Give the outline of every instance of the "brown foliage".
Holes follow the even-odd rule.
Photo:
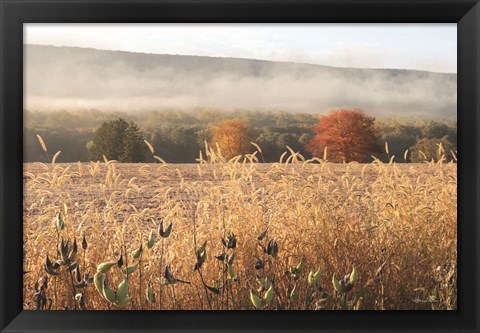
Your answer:
[[[328,160],[335,162],[349,162],[353,161],[362,162],[367,162],[372,154],[380,151],[375,125],[375,118],[369,116],[359,109],[339,109],[333,111],[329,114],[321,117],[318,124],[313,129],[315,135],[311,141],[307,144],[307,150],[315,156],[322,156],[324,151],[327,147]]]
[[[227,158],[232,158],[238,155],[243,155],[251,152],[252,148],[251,142],[253,141],[253,137],[252,132],[247,122],[236,119],[231,120],[226,120],[218,123],[211,131],[211,140],[210,144],[214,147],[218,143],[223,156]]]

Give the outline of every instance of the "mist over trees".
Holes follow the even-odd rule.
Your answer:
[[[25,45],[24,161],[45,161],[45,156],[39,150],[35,135],[40,134],[52,150],[63,151],[57,162],[87,161],[91,159],[102,159],[102,154],[119,160],[155,162],[150,153],[141,158],[135,152],[144,138],[153,145],[157,155],[170,163],[193,163],[207,142],[226,141],[214,136],[219,123],[236,119],[248,125],[248,137],[261,147],[265,162],[276,162],[288,146],[308,158],[319,154],[321,149],[307,149],[309,143],[319,133],[312,130],[318,124],[320,116],[337,107],[363,109],[368,115],[376,118],[376,129],[380,147],[387,141],[391,152],[399,163],[408,148],[413,159],[423,155],[436,156],[422,151],[440,145],[456,148],[457,74],[411,70],[383,69],[339,68],[319,65],[249,59],[171,55],[99,50],[86,48]],[[111,147],[95,140],[96,133],[111,142],[123,142],[119,137],[108,137],[102,124],[115,121],[119,116],[127,123],[134,122],[139,128],[122,128],[123,137],[131,137],[127,146]],[[230,156],[237,152],[248,151],[240,146],[254,147],[245,140],[230,152],[227,144],[224,152]],[[379,159],[388,160],[387,154],[379,152]]]
[[[237,110],[231,112],[210,108],[199,108],[182,112],[170,109],[140,112],[132,114],[119,112],[113,113],[91,109],[67,110],[48,112],[24,111],[24,162],[46,162],[46,158],[38,143],[36,135],[40,134],[51,151],[63,151],[56,162],[89,161],[88,142],[94,140],[96,131],[101,127],[102,123],[114,121],[121,117],[128,123],[133,121],[142,133],[142,137],[152,143],[156,154],[169,163],[194,163],[199,156],[199,151],[205,147],[205,141],[210,142],[212,129],[221,121],[232,119],[239,119],[249,124],[254,142],[260,145],[265,162],[277,162],[287,145],[307,158],[311,158],[312,154],[305,149],[306,145],[316,135],[312,130],[319,121],[320,114],[279,112],[263,112],[248,110]],[[443,140],[443,146],[450,159],[449,147],[456,151],[457,125],[455,121],[439,120],[434,121],[414,118],[384,118],[376,117],[376,126],[379,138],[378,142],[381,147],[388,142],[390,156],[395,155],[395,161],[403,162],[405,150],[410,149],[406,161],[418,161],[416,153],[423,149],[423,153],[433,157],[437,156],[438,144]],[[145,162],[155,162],[151,154],[144,154]],[[384,161],[389,159],[383,150],[377,157]],[[421,139],[430,139],[429,144],[424,143]],[[103,161],[102,155],[95,157]],[[141,145],[146,149],[142,139]],[[135,141],[140,145],[140,140]]]
[[[391,152],[399,163],[408,148],[413,159],[423,155],[434,156],[422,151],[440,145],[456,149],[457,74],[395,69],[339,68],[319,65],[249,59],[171,55],[99,50],[89,48],[25,45],[24,161],[44,161],[45,157],[38,149],[36,134],[40,134],[51,149],[63,151],[58,162],[71,162],[102,158],[103,153],[119,160],[155,162],[149,153],[142,158],[134,153],[140,144],[140,137],[149,141],[153,146],[157,155],[170,163],[190,163],[195,161],[206,142],[226,141],[218,137],[212,138],[219,123],[236,119],[248,125],[248,137],[262,148],[262,155],[266,162],[276,162],[288,146],[308,158],[320,154],[320,150],[308,145],[318,133],[313,130],[319,121],[319,117],[333,108],[360,108],[376,119],[375,125],[380,147],[387,141]],[[137,125],[137,129],[125,127],[121,131],[125,137],[131,137],[127,146],[112,147],[95,141],[95,134],[107,137],[102,124],[114,121],[119,117]],[[254,147],[245,140],[228,154],[232,145],[226,145],[225,153],[230,156],[237,152],[248,151],[240,145]],[[387,154],[379,152],[379,159],[388,160]],[[122,142],[119,137],[104,140]]]

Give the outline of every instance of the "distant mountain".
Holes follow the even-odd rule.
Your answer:
[[[456,119],[457,109],[457,75],[413,70],[340,68],[308,64],[232,58],[151,54],[101,50],[86,48],[24,45],[26,109],[35,110],[53,110],[82,107],[108,110],[175,109],[189,109],[197,107],[210,107],[228,110],[237,109],[297,111],[302,112],[323,112],[336,107],[359,107],[372,114],[379,116],[438,118]]]

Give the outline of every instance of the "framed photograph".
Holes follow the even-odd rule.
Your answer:
[[[1,1],[1,215],[0,332],[73,331],[279,331],[422,331],[479,332],[479,247],[480,5],[477,0],[453,1],[197,1]]]

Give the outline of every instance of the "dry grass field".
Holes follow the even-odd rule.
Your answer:
[[[285,155],[281,162],[272,164],[250,163],[235,159],[228,163],[211,154],[208,162],[200,158],[198,164],[120,164],[113,161],[106,163],[51,164],[33,163],[24,165],[24,309],[151,310],[247,310],[262,309],[331,310],[456,309],[457,223],[457,164],[442,162],[418,164],[382,163],[378,160],[370,164],[335,164],[318,160],[305,162],[297,154]]]

